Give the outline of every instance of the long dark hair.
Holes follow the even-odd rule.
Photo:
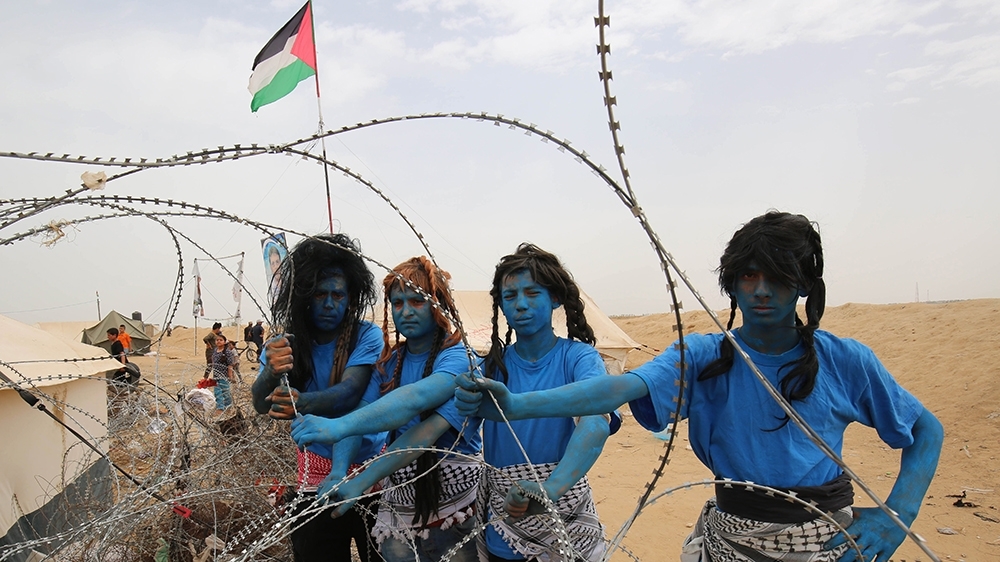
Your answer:
[[[581,341],[593,346],[596,342],[594,331],[588,323],[584,311],[584,304],[580,296],[580,291],[572,276],[555,255],[528,243],[521,243],[515,253],[502,257],[496,268],[490,293],[492,300],[492,323],[491,346],[485,357],[484,368],[485,375],[496,379],[498,372],[502,381],[506,383],[508,375],[503,360],[505,349],[510,345],[513,329],[509,327],[504,338],[500,338],[498,321],[501,308],[501,294],[503,282],[509,277],[525,271],[529,273],[534,281],[548,290],[551,297],[565,307],[567,333],[569,338]]]
[[[730,297],[732,311],[726,328],[732,330],[737,308],[735,285],[738,275],[747,269],[752,262],[768,277],[786,286],[807,292],[805,324],[796,313],[796,326],[805,349],[803,356],[783,366],[792,368],[780,381],[780,391],[787,400],[802,400],[810,394],[814,387],[819,365],[814,343],[814,332],[818,328],[825,309],[825,284],[822,278],[824,265],[821,238],[816,226],[804,216],[781,212],[771,211],[748,222],[734,234],[723,254],[717,271],[722,292]],[[727,373],[733,365],[734,351],[727,338],[721,342],[720,357],[705,367],[697,380],[705,380]]]
[[[335,268],[347,283],[348,305],[346,313],[336,331],[337,342],[331,379],[332,385],[340,382],[348,359],[356,343],[359,324],[367,311],[373,307],[377,299],[373,275],[365,265],[358,242],[343,233],[333,234],[321,234],[304,239],[296,245],[282,262],[276,276],[277,288],[273,295],[271,306],[276,331],[295,334],[292,344],[295,360],[293,369],[289,374],[289,383],[300,391],[305,389],[313,373],[312,351],[315,337],[309,308],[317,286]]]
[[[412,258],[396,266],[383,280],[384,303],[383,326],[384,345],[382,354],[376,363],[375,367],[381,378],[380,390],[383,395],[400,386],[400,380],[406,352],[406,342],[400,342],[398,330],[394,330],[395,340],[393,346],[389,345],[389,323],[390,297],[393,289],[403,290],[408,286],[415,286],[425,292],[438,306],[431,308],[436,328],[430,351],[424,366],[422,379],[432,374],[434,363],[440,351],[457,343],[461,337],[460,333],[453,330],[450,322],[441,309],[453,317],[457,317],[457,310],[449,290],[448,281],[451,277],[449,273],[436,267],[426,256]],[[412,523],[426,525],[430,520],[431,515],[438,512],[442,488],[437,453],[427,450],[417,458],[417,473],[423,475],[415,481],[415,514]],[[387,376],[385,366],[395,351],[397,359],[392,376]],[[433,409],[421,413],[421,420],[426,419],[433,413]]]

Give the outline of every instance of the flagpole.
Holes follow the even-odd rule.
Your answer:
[[[311,23],[311,31],[313,38],[314,59],[316,62],[315,75],[315,80],[319,126],[319,134],[324,133],[325,126],[322,114],[318,66],[318,58],[316,49],[315,30],[315,15],[312,9],[312,1],[308,0]],[[331,197],[325,140],[325,135],[321,139],[322,154],[328,213],[329,229],[330,234],[334,234],[332,215],[332,208]]]

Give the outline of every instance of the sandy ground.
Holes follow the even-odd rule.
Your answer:
[[[1000,368],[1000,299],[955,302],[884,305],[849,304],[827,310],[821,327],[840,336],[854,338],[870,346],[899,381],[924,403],[944,424],[946,435],[940,465],[914,528],[942,560],[1000,561]],[[627,413],[623,430],[610,438],[600,459],[590,475],[600,514],[610,538],[631,515],[664,450],[665,443],[640,427]],[[699,485],[664,496],[638,516],[622,545],[641,559],[650,562],[678,560],[679,547],[712,489]],[[135,358],[148,376],[158,368],[163,387],[192,386],[203,374],[203,345],[190,329],[178,328],[164,342],[159,356]],[[889,493],[899,466],[899,453],[884,446],[873,430],[859,426],[849,429],[844,451],[845,461],[883,498]],[[615,319],[636,341],[661,350],[675,339],[672,316],[654,315]],[[654,493],[711,477],[689,449],[686,439],[679,440],[670,461]],[[705,312],[684,313],[685,329],[694,332],[716,331]],[[892,560],[910,562],[929,559],[916,545],[906,542]],[[632,352],[628,367],[633,367],[652,358],[648,352]],[[954,495],[965,493],[974,507],[956,507]],[[242,336],[241,326],[224,329],[228,337]],[[254,368],[244,363],[245,380],[252,381]],[[874,505],[867,497],[858,496],[857,505]],[[617,554],[613,560],[628,560],[627,555]]]

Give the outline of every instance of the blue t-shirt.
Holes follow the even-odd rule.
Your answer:
[[[697,381],[698,374],[719,356],[722,334],[701,335],[693,334],[685,337],[685,399],[681,417],[689,419],[689,440],[696,455],[716,476],[784,488],[821,485],[838,476],[841,471],[791,420],[778,430],[785,414],[737,353],[730,372],[708,380]],[[854,420],[876,429],[881,439],[892,448],[902,448],[913,444],[912,426],[923,411],[921,403],[897,383],[869,348],[854,340],[839,338],[827,332],[816,330],[814,339],[819,365],[814,388],[806,399],[790,402],[796,411],[839,456],[842,451],[844,430]],[[676,408],[679,373],[679,350],[676,342],[670,349],[632,372],[645,382],[650,395],[629,403],[635,419],[649,431],[663,431],[671,421]],[[756,352],[743,342],[736,331],[736,340],[773,386],[780,391],[779,380],[792,370],[782,366],[802,356],[804,349],[802,343],[782,355],[767,355]]]
[[[470,371],[469,360],[464,347],[460,343],[439,351],[435,359],[432,373],[444,373],[455,376]],[[449,400],[433,410],[448,422],[454,430],[446,432],[435,442],[435,447],[441,449],[451,449],[466,419],[464,416],[460,416],[455,405],[455,399],[453,393]],[[430,351],[420,354],[405,353],[400,378],[400,387],[417,382],[422,379],[425,367]],[[482,438],[480,434],[482,419],[477,417],[469,417],[467,425],[455,450],[467,454],[478,454],[482,448]],[[380,385],[392,378],[398,359],[398,352],[394,352],[385,365],[385,375],[380,374],[377,370],[372,374],[371,381],[363,398],[365,402],[372,403],[382,397]],[[397,435],[401,435],[421,421],[418,414],[397,430]]]
[[[504,357],[504,364],[508,373],[506,385],[511,392],[516,394],[550,389],[597,376],[608,376],[605,365],[599,353],[594,347],[582,342],[559,338],[556,344],[545,356],[534,362],[524,360],[518,355],[513,346],[507,348]],[[533,464],[551,463],[561,461],[575,426],[573,418],[538,418],[511,421],[510,424]],[[505,423],[483,420],[484,458],[492,466],[503,467],[527,462]],[[496,555],[510,559],[517,559],[522,557],[513,551],[491,525],[486,528],[485,535],[488,550]]]
[[[362,365],[374,365],[380,355],[384,345],[381,330],[371,322],[361,321],[358,327],[357,343],[344,368]],[[309,393],[328,389],[338,337],[331,342],[321,345],[314,344],[312,349],[313,371],[312,376],[307,382],[305,391]],[[364,436],[361,447],[353,462],[360,464],[379,453],[384,445],[387,432]],[[308,447],[309,451],[327,458],[332,458],[332,446],[324,444],[313,444]],[[262,350],[261,361],[261,371],[266,363],[266,347]]]

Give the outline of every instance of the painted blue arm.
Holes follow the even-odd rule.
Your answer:
[[[454,376],[446,373],[435,373],[419,381],[396,389],[375,401],[339,418],[327,419],[311,416],[305,416],[292,422],[292,438],[300,445],[312,443],[335,443],[350,436],[369,434],[392,430],[400,427],[422,412],[441,405],[454,395]]]
[[[347,438],[337,443],[333,448],[332,465],[330,473],[321,483],[317,493],[322,496],[331,492],[334,486],[342,481],[348,473],[351,464],[353,460],[357,455],[363,443],[363,438],[359,436]]]
[[[545,494],[551,501],[556,501],[584,476],[597,460],[609,435],[609,424],[603,415],[585,416],[577,424],[569,441],[564,455],[557,466],[542,485]],[[531,500],[522,493],[520,488],[538,492],[538,483],[527,481],[519,481],[508,492],[505,509],[510,516],[518,517],[527,513],[540,513],[545,509],[538,502]]]
[[[509,420],[545,417],[573,417],[608,414],[627,402],[649,395],[648,389],[640,377],[631,373],[616,376],[598,376],[548,390],[517,394],[512,394],[501,382],[490,379],[478,379],[465,374],[457,377],[455,395],[459,412],[464,415],[474,415],[495,421],[502,421],[499,412],[491,399],[484,392],[491,393]]]
[[[925,409],[912,428],[914,442],[902,450],[899,474],[885,504],[898,513],[900,519],[909,527],[915,520],[925,494],[935,473],[943,441],[943,427],[934,415]],[[855,508],[855,520],[847,530],[862,549],[864,560],[888,560],[906,537],[904,531],[894,524],[887,515],[878,508]],[[857,552],[851,549],[840,558],[840,562],[853,562],[857,560]],[[845,537],[839,535],[827,543],[826,548],[831,549],[847,541]]]
[[[418,450],[404,450],[411,448],[430,448],[450,427],[450,423],[438,414],[433,414],[425,420],[409,429],[393,442],[391,446],[361,473],[334,491],[332,498],[343,503],[334,511],[333,516],[338,517],[347,512],[362,494],[380,480],[412,462],[423,453]]]

